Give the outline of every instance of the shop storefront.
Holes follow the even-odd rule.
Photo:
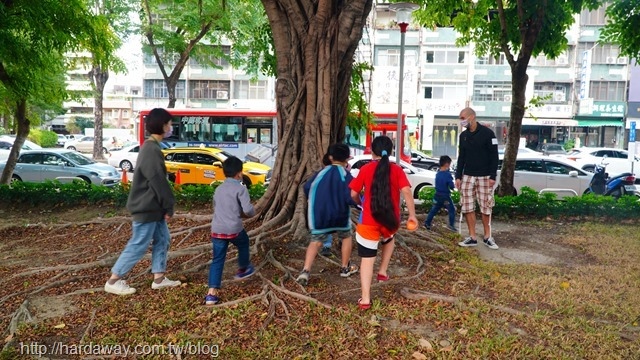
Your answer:
[[[582,146],[621,148],[625,146],[624,141],[625,127],[624,118],[626,111],[626,103],[620,102],[595,101],[578,115],[574,116],[578,122],[577,127],[572,129],[573,138],[579,138]]]

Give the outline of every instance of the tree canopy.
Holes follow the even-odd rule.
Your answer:
[[[224,59],[237,68],[244,68],[256,75],[260,65],[261,56],[266,46],[264,42],[267,22],[264,9],[257,0],[185,0],[168,2],[161,0],[142,0],[141,31],[146,41],[145,53],[153,55],[165,81],[169,96],[169,107],[174,107],[176,100],[175,89],[181,74],[191,57],[201,65],[220,69],[219,60]]]
[[[0,38],[2,42],[0,49],[0,92],[5,98],[5,102],[16,120],[17,128],[17,138],[7,161],[0,183],[8,183],[12,174],[19,151],[29,132],[30,121],[29,104],[35,101],[53,106],[61,104],[68,96],[64,79],[67,68],[65,53],[78,50],[83,43],[102,43],[104,36],[91,13],[86,0],[70,0],[62,2],[55,0],[32,1],[28,0],[14,0],[0,2]]]
[[[512,194],[515,163],[523,119],[526,107],[525,91],[528,80],[527,69],[531,57],[543,53],[550,58],[555,58],[567,48],[566,30],[574,23],[574,15],[585,9],[593,9],[599,7],[601,0],[573,0],[569,1],[549,0],[520,0],[507,2],[492,0],[467,1],[463,0],[424,0],[420,10],[416,11],[415,18],[421,24],[428,27],[443,26],[452,26],[461,35],[457,40],[459,46],[473,42],[476,54],[482,56],[504,54],[512,72],[512,99],[507,144],[501,174],[499,191],[501,195]]]
[[[624,55],[636,60],[636,62],[640,62],[640,32],[637,31],[640,27],[640,1],[636,0],[624,0],[622,1],[614,1],[610,3],[606,10],[606,14],[608,21],[601,33],[601,39],[606,42],[616,43],[620,48],[620,54]]]

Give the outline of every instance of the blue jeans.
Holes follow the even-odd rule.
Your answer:
[[[425,225],[430,227],[434,217],[438,212],[441,208],[446,207],[448,211],[449,221],[449,226],[455,227],[455,216],[456,212],[454,207],[453,202],[450,196],[441,196],[435,195],[433,200],[433,204],[431,209],[425,221]]]
[[[229,243],[231,243],[237,247],[238,251],[238,265],[239,269],[246,269],[250,264],[249,236],[244,229],[238,235],[238,236],[232,239],[224,239],[212,238],[213,258],[209,271],[208,284],[210,288],[220,289],[221,285],[223,271]]]
[[[145,254],[153,239],[152,248],[151,273],[162,273],[166,272],[167,262],[167,255],[170,244],[170,233],[165,219],[160,221],[144,223],[134,221],[132,224],[132,236],[125,248],[112,268],[111,272],[117,276],[122,277],[128,273],[140,260]]]

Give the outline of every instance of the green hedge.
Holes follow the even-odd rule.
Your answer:
[[[56,146],[58,138],[56,133],[52,131],[38,129],[36,128],[32,128],[29,133],[28,139],[33,142],[43,147],[47,148]]]
[[[567,197],[559,201],[553,193],[538,194],[534,189],[523,187],[519,196],[496,197],[492,215],[501,218],[568,218],[597,217],[621,219],[640,219],[640,202],[636,196],[625,196],[618,200],[608,196],[601,196],[592,194],[574,197]],[[79,180],[65,185],[56,181],[40,183],[17,182],[11,185],[0,185],[0,202],[4,207],[19,205],[54,207],[67,207],[79,205],[111,205],[115,207],[122,207],[126,204],[130,184],[122,184],[114,187],[94,186]],[[215,183],[211,186],[203,185],[178,185],[172,184],[178,206],[186,207],[211,206],[213,192],[220,183]],[[434,191],[433,187],[421,190],[419,197],[423,201],[422,210],[427,213],[431,207]],[[263,184],[255,184],[249,190],[250,197],[254,201],[262,197],[267,189]],[[454,203],[459,204],[459,192],[453,192],[452,197]]]
[[[128,196],[130,184],[122,184],[112,187],[98,186],[87,183],[81,180],[77,180],[72,183],[61,183],[57,181],[49,181],[41,183],[16,182],[11,185],[0,185],[0,201],[3,206],[14,205],[47,206],[104,205],[112,205],[116,207],[125,207]],[[214,190],[221,183],[216,183],[210,186],[204,185],[188,185],[184,186],[172,184],[178,206],[190,207],[211,204]],[[248,190],[252,200],[256,200],[263,196],[266,189],[263,184],[255,184]]]
[[[614,197],[590,194],[579,196],[567,197],[560,199],[553,193],[538,194],[538,192],[528,187],[523,187],[518,196],[495,197],[495,205],[493,209],[493,216],[506,219],[527,217],[532,218],[544,218],[548,217],[559,218],[592,217],[598,217],[622,219],[640,219],[640,200],[635,196],[624,196],[616,201]],[[422,208],[427,213],[431,207],[432,199],[435,192],[435,188],[424,188],[419,195],[419,199],[423,201]],[[452,192],[452,199],[456,205],[459,212],[459,206],[460,196],[459,192]]]

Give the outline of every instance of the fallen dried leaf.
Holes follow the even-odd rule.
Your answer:
[[[462,329],[458,329],[458,333],[462,335],[466,335],[468,333],[468,329],[466,329],[460,328]]]
[[[412,354],[412,358],[418,360],[425,360],[428,358],[425,355],[417,351]]]
[[[433,351],[433,347],[431,343],[427,340],[423,338],[419,339],[419,347],[424,350],[431,352]]]
[[[380,324],[376,316],[377,315],[372,315],[369,321],[368,322],[371,326],[378,327],[380,326]]]
[[[65,328],[66,324],[62,323],[59,324],[54,326],[55,329],[60,329]]]

